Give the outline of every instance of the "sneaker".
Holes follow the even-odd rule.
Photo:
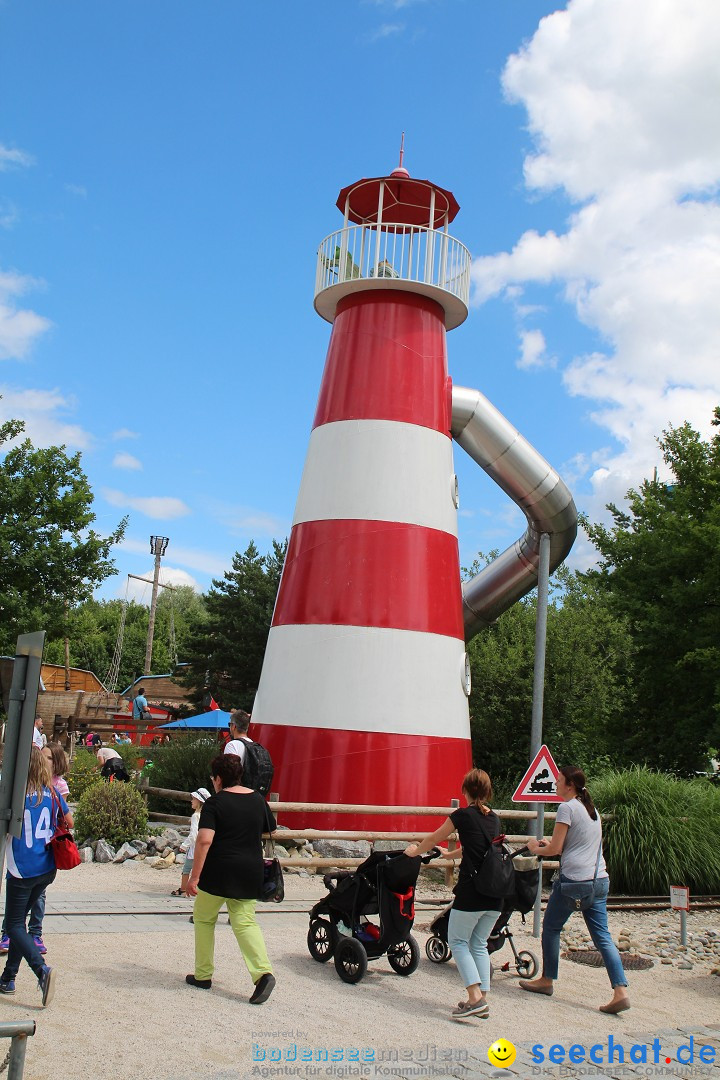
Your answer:
[[[47,948],[44,943],[41,936],[33,936],[33,940],[39,952],[43,955],[47,953]]]
[[[53,998],[55,992],[56,970],[45,965],[38,979],[38,986],[42,993],[42,1002],[43,1006],[49,1005]]]
[[[212,987],[212,979],[199,980],[192,974],[188,974],[185,980],[187,984],[201,989],[208,990]]]
[[[5,933],[0,939],[0,955],[6,954],[9,950],[10,942],[9,936]]]
[[[489,1006],[486,1000],[482,999],[475,1003],[467,1001],[460,1001],[457,1007],[453,1009],[451,1015],[455,1018],[469,1016],[476,1016],[484,1019],[489,1017]]]
[[[271,994],[276,984],[276,980],[272,974],[267,973],[262,975],[255,985],[255,989],[249,1000],[250,1004],[260,1004],[265,1002]]]
[[[0,980],[0,993],[6,994],[10,995],[15,993],[16,989],[14,980],[4,981]]]

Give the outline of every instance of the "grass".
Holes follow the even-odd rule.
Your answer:
[[[587,785],[600,812],[615,815],[605,826],[604,851],[613,892],[640,895],[660,895],[668,893],[671,885],[686,885],[695,894],[720,893],[720,790],[704,779],[686,780],[640,767],[625,770],[604,772]]]

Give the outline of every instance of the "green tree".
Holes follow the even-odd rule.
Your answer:
[[[543,736],[557,760],[592,768],[612,760],[625,760],[622,754],[622,734],[632,692],[629,663],[632,648],[624,621],[611,610],[606,597],[581,576],[561,567],[552,578],[548,611]],[[470,704],[474,760],[502,784],[518,779],[529,763],[536,618],[536,595],[520,600],[487,629],[476,636],[467,646],[474,678]]]
[[[249,711],[257,689],[274,606],[288,543],[273,541],[271,551],[265,555],[260,554],[252,540],[244,553],[234,555],[231,570],[225,573],[223,580],[213,580],[212,587],[205,597],[206,616],[188,643],[189,670],[186,679],[197,691],[199,704],[207,691],[224,707],[241,707]]]
[[[587,578],[604,591],[614,611],[626,621],[632,639],[635,692],[633,712],[628,715],[624,738],[627,751],[636,761],[688,773],[705,766],[710,749],[720,744],[720,469],[720,435],[705,440],[687,423],[666,431],[658,441],[673,478],[668,482],[651,479],[627,493],[627,510],[608,505],[614,521],[612,528],[582,521],[588,535],[601,554],[600,569],[590,572]],[[715,408],[714,426],[720,425],[720,409]]]
[[[39,623],[50,633],[62,634],[67,610],[92,594],[93,589],[116,571],[110,556],[111,549],[124,535],[126,519],[106,538],[90,528],[96,517],[92,509],[93,495],[87,478],[82,470],[80,454],[66,455],[64,447],[35,448],[28,438],[7,450],[0,466],[0,649],[11,651],[18,633],[38,628]],[[25,431],[22,421],[10,420],[0,425],[0,449]]]

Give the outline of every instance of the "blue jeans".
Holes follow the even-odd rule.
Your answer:
[[[28,933],[33,937],[37,937],[42,938],[42,926],[44,917],[46,902],[46,895],[44,889],[31,908],[28,926]],[[0,930],[0,936],[7,936],[6,918],[3,918],[2,927]]]
[[[606,904],[609,888],[609,878],[597,878],[595,882],[594,900],[591,906],[582,913],[593,943],[602,956],[612,987],[628,985],[619,952],[608,929]],[[560,932],[575,909],[571,901],[564,898],[560,890],[560,880],[555,880],[543,918],[542,931],[543,977],[554,980],[558,978]],[[562,878],[564,882],[570,879]]]
[[[0,979],[5,982],[13,980],[17,974],[22,959],[25,959],[38,978],[46,967],[43,958],[26,928],[26,918],[31,909],[45,889],[55,878],[57,871],[53,870],[46,874],[31,878],[16,878],[8,875],[5,883],[6,889],[5,924],[10,943],[5,968]]]
[[[448,944],[452,951],[460,975],[466,988],[477,984],[484,993],[490,989],[490,962],[487,947],[487,940],[496,922],[500,915],[500,911],[461,911],[453,908],[450,913],[448,927]]]

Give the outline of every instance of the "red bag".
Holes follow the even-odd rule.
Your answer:
[[[68,870],[80,865],[81,861],[78,848],[67,826],[60,802],[54,788],[51,788],[51,795],[54,809],[56,810],[54,831],[50,841],[50,846],[53,852],[57,870]]]

